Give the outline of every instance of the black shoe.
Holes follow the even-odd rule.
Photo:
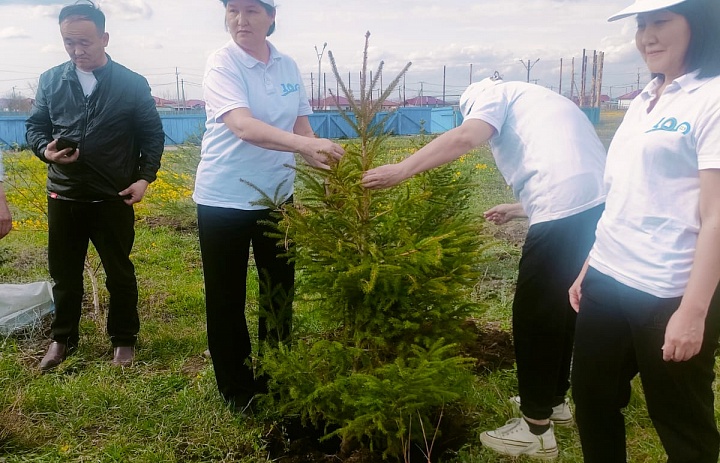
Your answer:
[[[44,357],[40,362],[39,367],[42,372],[46,372],[55,368],[66,359],[69,352],[68,351],[67,345],[56,341],[53,341]]]
[[[133,346],[119,346],[114,348],[114,354],[113,359],[110,363],[114,366],[123,367],[128,367],[132,365],[134,358],[135,350]]]

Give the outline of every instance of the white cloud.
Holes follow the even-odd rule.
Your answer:
[[[23,29],[15,26],[7,27],[0,30],[0,39],[17,39],[28,38],[31,36]]]
[[[407,76],[408,96],[424,82],[424,90],[442,91],[443,70],[446,66],[446,87],[461,88],[469,83],[471,62],[474,80],[479,80],[497,70],[509,80],[526,80],[526,69],[518,60],[541,60],[531,69],[531,78],[546,86],[558,86],[560,57],[563,61],[564,83],[571,79],[570,59],[576,58],[576,79],[579,75],[579,60],[583,49],[605,51],[604,83],[608,86],[637,81],[637,69],[645,67],[633,45],[634,20],[606,23],[607,16],[627,6],[629,0],[445,0],[442,4],[409,0],[283,0],[278,2],[277,31],[269,38],[276,48],[296,59],[308,87],[311,72],[317,80],[318,63],[314,48],[327,42],[337,61],[341,75],[351,74],[355,83],[361,63],[365,31],[371,31],[370,67],[374,70],[382,59],[385,63],[384,81],[388,82],[409,61],[414,62]],[[198,98],[207,55],[230,39],[224,27],[223,7],[219,0],[97,0],[107,17],[107,29],[111,37],[108,51],[115,60],[148,77],[154,92],[175,84],[175,68],[188,84],[189,97]],[[57,25],[58,9],[74,0],[0,0],[0,15],[6,28],[32,32],[31,37],[20,40],[0,40],[0,55],[10,67],[33,69],[37,77],[44,70],[66,60]],[[335,87],[327,52],[321,65],[329,86]],[[5,90],[2,81],[15,76],[0,73],[0,94]]]
[[[151,19],[153,15],[153,11],[148,2],[141,0],[130,0],[114,1],[110,0],[108,1],[98,2],[98,5],[109,19],[111,17],[114,21],[121,20],[128,20]]]

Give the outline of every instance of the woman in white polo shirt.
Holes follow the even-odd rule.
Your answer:
[[[625,426],[622,411],[630,399],[632,378],[640,373],[650,416],[671,462],[717,463],[720,444],[713,404],[714,356],[720,330],[720,300],[716,294],[720,273],[720,42],[720,3],[716,0],[639,0],[609,20],[637,15],[636,44],[654,78],[631,105],[609,148],[605,178],[608,188],[606,208],[598,224],[595,243],[583,272],[570,290],[571,302],[578,312],[572,378],[573,395],[585,463],[626,462]]]
[[[203,83],[207,117],[193,198],[197,204],[199,233],[205,282],[208,342],[219,390],[223,398],[237,410],[244,411],[256,393],[264,391],[264,384],[255,377],[250,361],[251,345],[245,316],[246,278],[251,244],[260,282],[260,317],[258,331],[260,340],[284,341],[290,335],[294,278],[294,268],[275,239],[265,236],[272,229],[265,221],[274,220],[267,205],[259,204],[265,194],[280,203],[292,200],[296,151],[308,164],[327,168],[327,163],[343,155],[343,149],[331,140],[315,138],[307,117],[311,112],[299,70],[291,58],[279,52],[266,38],[274,31],[276,11],[274,0],[221,0],[225,8],[226,25],[232,39],[209,57]]]

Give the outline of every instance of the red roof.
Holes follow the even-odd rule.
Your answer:
[[[617,99],[620,100],[631,100],[638,96],[638,95],[643,91],[639,89],[623,95],[618,97]]]
[[[419,96],[406,100],[405,104],[412,106],[444,106],[447,104],[442,100],[432,96]]]
[[[185,101],[185,105],[188,107],[192,107],[192,108],[196,107],[200,107],[204,108],[206,104],[203,100],[197,99],[191,99]]]

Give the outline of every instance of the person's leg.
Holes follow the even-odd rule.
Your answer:
[[[91,227],[90,238],[101,260],[106,276],[106,284],[110,297],[107,322],[107,330],[113,347],[135,346],[140,326],[137,304],[138,300],[138,290],[134,266],[130,258],[135,236],[133,207],[127,205],[122,201],[110,201],[108,202],[94,203],[90,205],[93,214]]]
[[[568,290],[580,271],[594,240],[595,225],[602,211],[602,205],[590,210],[562,219],[533,225],[528,232],[521,259],[513,308],[513,328],[517,367],[518,385],[521,401],[520,409],[525,417],[536,420],[544,420],[552,415],[552,407],[563,403],[569,387],[569,379],[575,329],[576,314],[569,304]]]
[[[634,353],[631,327],[623,312],[620,293],[624,287],[612,279],[590,268],[583,283],[581,305],[577,319],[572,377],[572,388],[575,405],[575,418],[578,426],[585,463],[626,463],[625,425],[622,410],[629,402],[631,391],[631,380],[638,371]]]
[[[77,346],[79,339],[78,327],[81,314],[81,309],[83,293],[83,278],[84,264],[88,246],[89,234],[85,209],[88,204],[70,201],[48,198],[48,253],[49,273],[54,282],[53,295],[55,310],[52,326],[52,336],[54,341],[66,345],[69,349],[73,349]]]
[[[290,337],[292,318],[292,307],[294,296],[294,278],[295,274],[294,263],[289,261],[287,254],[288,250],[282,247],[276,237],[266,236],[269,234],[276,234],[277,230],[272,226],[266,223],[258,227],[253,235],[252,240],[253,253],[257,268],[260,286],[259,299],[260,312],[259,317],[258,336],[260,341],[266,340],[275,345],[279,342],[287,341]],[[263,221],[276,221],[267,210]]]
[[[253,253],[259,277],[259,310],[258,325],[259,355],[262,356],[263,345],[266,341],[271,346],[275,346],[290,339],[292,327],[292,307],[294,296],[294,263],[289,261],[287,254],[288,250],[282,247],[278,242],[278,238],[266,236],[268,233],[277,234],[277,230],[268,223],[259,226],[252,238]],[[259,370],[255,376],[255,382],[258,392],[266,393],[268,389],[268,383],[269,377],[264,373],[261,361],[257,366]],[[263,220],[278,221],[272,217],[270,211],[266,211]]]
[[[479,437],[484,446],[508,455],[527,455],[539,458],[552,458],[559,453],[550,419],[553,415],[553,407],[564,403],[566,393],[569,387],[569,372],[576,315],[568,301],[568,290],[581,268],[593,241],[594,227],[603,207],[599,207],[564,219],[532,225],[528,233],[523,248],[513,308],[513,328],[521,411],[523,416],[495,430],[483,432]],[[557,418],[565,424],[573,421],[568,409]]]
[[[565,232],[570,232],[564,238],[568,246],[566,250],[567,254],[563,258],[563,285],[568,284],[567,290],[572,285],[580,272],[594,243],[596,227],[604,208],[604,204],[563,220],[562,224],[565,228]],[[563,355],[559,374],[558,374],[553,405],[557,405],[563,403],[570,385],[570,378],[575,336],[576,316],[566,318],[566,322]],[[569,300],[566,290],[565,298]]]
[[[252,368],[250,364],[251,344],[245,314],[246,282],[251,230],[256,225],[252,211],[246,211],[212,207],[198,205],[199,238],[202,257],[205,286],[208,344],[214,368],[218,390],[226,401],[242,406],[256,393]]]
[[[718,336],[718,302],[716,298],[707,319],[703,345],[700,353],[689,360],[680,362],[662,360],[662,350],[667,322],[678,307],[680,299],[657,299],[648,295],[636,304],[634,334],[639,367],[649,413],[669,458],[668,463],[717,463],[720,443],[715,417],[713,383],[715,377],[714,368]]]

